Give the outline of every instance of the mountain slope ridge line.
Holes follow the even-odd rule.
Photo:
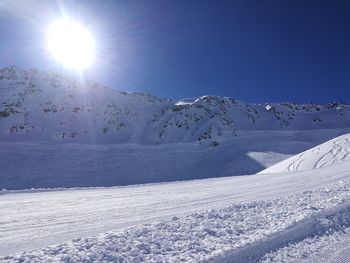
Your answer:
[[[234,139],[246,130],[254,130],[258,131],[269,130],[277,131],[294,130],[307,130],[337,128],[350,128],[350,106],[343,103],[335,102],[324,105],[313,104],[279,103],[247,103],[229,97],[213,96],[205,96],[177,101],[159,98],[146,93],[127,93],[108,88],[91,81],[82,82],[75,78],[51,73],[42,73],[36,70],[24,70],[13,67],[8,67],[0,70],[0,140],[15,141],[28,139],[40,141],[98,143],[124,143],[129,142],[147,144],[155,144],[173,142],[196,142],[216,146],[222,141]]]

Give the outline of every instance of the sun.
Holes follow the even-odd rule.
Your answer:
[[[83,70],[91,66],[95,59],[95,41],[90,31],[78,22],[69,18],[63,18],[53,22],[48,26],[47,39],[48,50],[57,61],[69,68],[77,70]]]

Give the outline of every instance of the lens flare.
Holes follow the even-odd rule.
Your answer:
[[[92,35],[89,30],[79,23],[71,19],[67,18],[63,18],[56,21],[49,25],[47,34],[48,50],[53,56],[54,58],[65,66],[72,69],[78,70],[82,70],[87,68],[92,65],[95,59],[95,41]]]

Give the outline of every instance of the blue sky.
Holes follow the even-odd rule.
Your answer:
[[[350,1],[296,0],[281,0],[177,1],[161,0],[155,1],[11,1],[3,0],[0,4],[0,66],[18,65],[24,68],[32,67],[44,70],[64,70],[45,53],[45,30],[50,21],[64,14],[74,17],[89,27],[96,38],[98,59],[87,75],[99,82],[120,90],[148,92],[156,95],[175,99],[209,94],[233,97],[250,102],[280,101],[313,102],[323,103],[331,101],[344,101],[350,104]]]

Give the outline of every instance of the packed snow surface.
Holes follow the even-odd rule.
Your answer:
[[[328,166],[340,163],[346,160],[350,160],[350,134],[347,134],[340,136],[299,154],[295,156],[289,158],[260,172],[260,174],[267,173],[285,172],[289,172],[314,169]]]
[[[328,218],[321,218],[326,228],[328,223],[328,228],[325,233],[312,235],[299,242],[291,243],[272,252],[267,253],[260,259],[259,263],[279,262],[281,263],[288,262],[311,263],[346,263],[350,262],[350,229],[348,223],[349,222],[339,221],[340,218],[334,218],[334,216],[344,215],[344,213],[350,212],[348,210],[339,211],[338,215],[331,215],[332,220],[328,221]],[[348,215],[343,218],[349,221]]]
[[[282,248],[290,242],[296,242],[313,236],[319,227],[319,234],[326,232],[324,224],[318,220],[342,210],[343,218],[347,218],[348,206],[346,202],[350,196],[350,162],[344,162],[334,167],[326,167],[316,170],[289,173],[243,176],[171,183],[123,187],[61,190],[53,191],[4,191],[0,198],[1,219],[0,242],[0,255],[7,256],[1,259],[6,262],[18,262],[25,260],[42,262],[59,261],[69,262],[90,261],[115,261],[138,262],[138,260],[160,262],[209,260],[213,262],[232,262],[232,257],[238,258],[245,263],[252,256],[254,260],[262,258],[266,253]],[[42,247],[60,242],[64,243],[43,249]],[[91,235],[107,232],[111,232],[91,237]],[[24,254],[18,253],[27,250]]]

